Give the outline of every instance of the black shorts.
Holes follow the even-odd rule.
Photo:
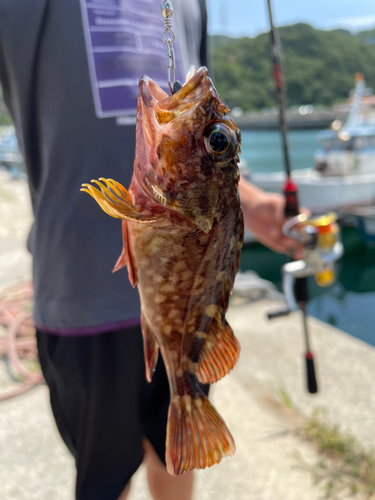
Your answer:
[[[76,500],[116,500],[143,460],[142,437],[148,437],[161,461],[165,464],[165,447],[167,416],[170,397],[167,377],[161,355],[150,385],[146,380],[142,338],[140,326],[86,337],[65,337],[37,332],[37,338],[40,362],[49,389],[52,409],[58,429],[65,443],[75,458],[77,471]],[[208,385],[202,389],[208,394]]]

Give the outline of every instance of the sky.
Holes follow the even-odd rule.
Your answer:
[[[301,0],[272,0],[274,23],[278,26],[293,24],[299,22],[305,22],[319,29],[345,28],[355,32],[375,27],[375,0],[315,0],[311,1]],[[242,36],[254,36],[269,29],[267,9],[267,0],[207,0],[209,19],[209,34],[224,34],[231,37]]]

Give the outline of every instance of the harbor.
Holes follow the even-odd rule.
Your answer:
[[[348,114],[347,110],[342,106],[336,109],[332,108],[322,109],[316,109],[312,106],[304,105],[306,106],[297,106],[287,111],[286,116],[289,130],[300,130],[323,129],[328,128],[332,122],[336,120],[345,121]],[[239,115],[234,114],[234,118],[241,130],[278,130],[279,125],[277,109],[272,109],[261,112],[250,112]],[[308,111],[306,112],[306,107]]]
[[[312,9],[275,0],[251,4],[242,1],[79,0],[62,5],[62,0],[19,8],[0,0],[0,423],[0,500],[346,500],[375,500],[375,329],[375,67],[375,20],[370,7],[332,9],[321,0]]]

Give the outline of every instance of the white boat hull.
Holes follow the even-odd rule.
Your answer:
[[[299,201],[300,205],[308,208],[315,213],[320,213],[329,210],[337,210],[346,205],[361,205],[372,204],[375,199],[375,173],[370,174],[338,176],[324,176],[312,169],[292,171],[292,178],[296,183],[298,187]],[[282,187],[285,181],[285,174],[281,172],[268,174],[253,174],[250,181],[262,189],[269,192],[282,192]]]

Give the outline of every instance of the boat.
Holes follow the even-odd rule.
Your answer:
[[[344,206],[362,206],[374,204],[375,198],[375,110],[373,106],[375,102],[375,96],[366,96],[367,91],[363,75],[358,72],[355,76],[355,87],[350,112],[344,125],[336,119],[331,125],[331,129],[318,133],[320,147],[314,157],[314,166],[308,169],[292,170],[292,177],[298,186],[300,205],[309,208],[315,215],[330,210],[338,210]],[[263,174],[250,172],[251,182],[267,192],[281,192],[285,179],[285,174],[281,172]],[[371,97],[370,104],[366,102],[366,97]]]

